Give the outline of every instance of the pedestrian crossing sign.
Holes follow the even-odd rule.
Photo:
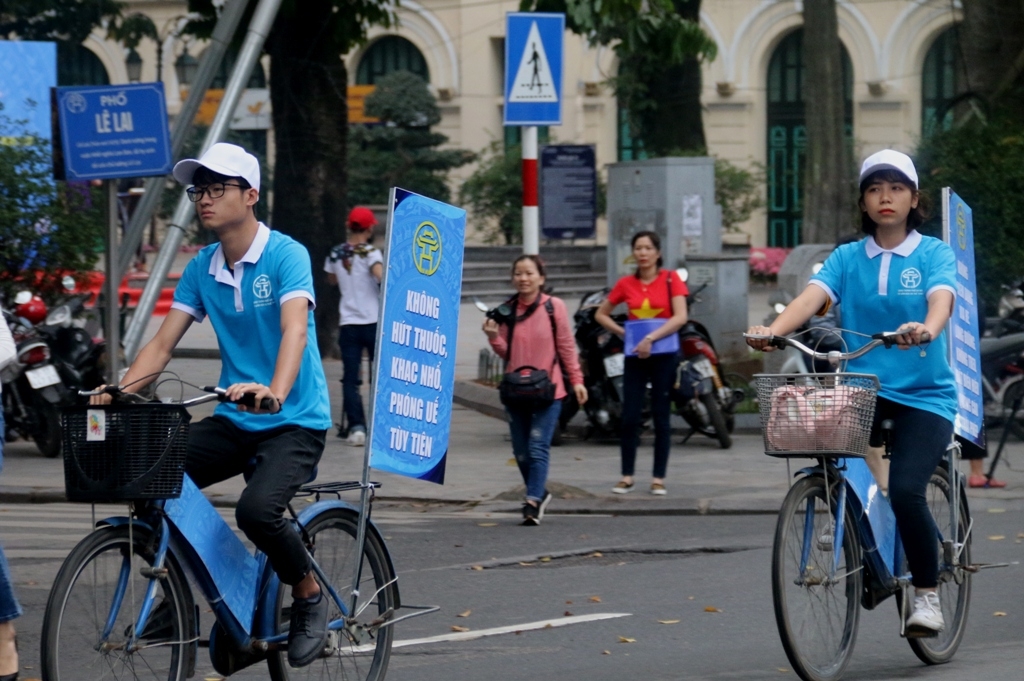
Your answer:
[[[504,126],[561,125],[562,75],[565,16],[560,13],[507,13],[506,18],[504,104]]]

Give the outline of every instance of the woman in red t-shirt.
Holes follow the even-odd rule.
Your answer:
[[[621,447],[621,465],[622,479],[611,490],[621,495],[633,490],[635,461],[642,421],[642,410],[647,383],[652,385],[651,401],[655,432],[654,461],[651,494],[663,495],[667,493],[664,483],[670,448],[670,425],[671,403],[669,394],[675,377],[676,353],[652,354],[652,343],[678,332],[687,320],[686,296],[689,290],[675,272],[661,269],[660,237],[654,231],[641,231],[634,235],[631,244],[637,267],[635,274],[621,277],[595,315],[596,321],[613,333],[625,338],[625,329],[611,318],[612,309],[621,302],[627,304],[629,320],[648,319],[665,319],[664,323],[646,335],[636,346],[636,354],[625,359]]]

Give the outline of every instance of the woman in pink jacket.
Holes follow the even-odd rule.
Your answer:
[[[508,345],[509,325],[488,318],[482,326],[493,350],[506,361],[506,370],[529,366],[548,371],[555,388],[555,399],[550,405],[539,410],[515,409],[506,408],[510,425],[513,452],[526,486],[526,497],[523,508],[523,525],[539,525],[552,495],[546,489],[551,439],[559,419],[563,399],[566,395],[563,370],[568,377],[580,406],[586,402],[587,394],[565,305],[561,299],[544,294],[545,271],[543,261],[536,255],[522,255],[513,262],[512,281],[518,293],[508,303],[513,306],[512,348]]]

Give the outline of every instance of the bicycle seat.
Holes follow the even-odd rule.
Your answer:
[[[256,457],[252,457],[247,462],[244,470],[243,471],[243,478],[248,483],[254,472],[257,464]],[[314,466],[308,479],[304,484],[312,483],[317,478],[318,472],[318,466]]]

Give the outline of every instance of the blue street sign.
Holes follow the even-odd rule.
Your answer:
[[[507,13],[506,18],[504,109],[504,126],[562,125],[561,112],[565,17],[562,13]]]
[[[57,103],[59,114],[61,142],[66,176],[69,180],[107,179],[164,175],[170,172],[172,166],[167,115],[162,82],[124,85],[71,87],[57,88]]]
[[[958,393],[958,413],[953,426],[956,434],[980,447],[985,448],[983,397],[980,348],[979,303],[976,284],[972,212],[970,207],[958,196],[947,188],[943,190],[943,229],[945,241],[953,248],[956,260],[956,303],[950,323],[950,363],[954,369]]]
[[[464,210],[395,187],[392,191],[387,227],[387,240],[379,318],[370,437],[370,464],[373,468],[443,484],[448,447],[453,396],[466,215]]]

